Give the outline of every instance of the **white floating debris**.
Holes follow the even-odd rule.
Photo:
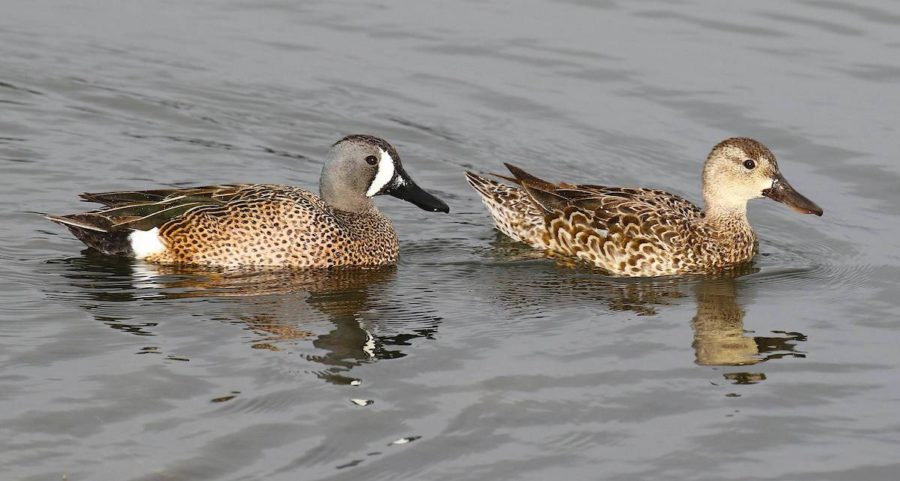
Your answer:
[[[356,379],[350,381],[350,386],[357,386],[361,385],[361,381]]]
[[[373,404],[374,404],[374,400],[360,399],[351,399],[351,402],[357,405],[358,406],[367,406]]]
[[[420,436],[413,436],[409,437],[404,437],[396,440],[389,444],[392,445],[401,445],[408,444],[422,437]]]

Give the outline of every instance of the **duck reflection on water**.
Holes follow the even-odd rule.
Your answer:
[[[297,343],[310,343],[319,351],[305,354],[305,359],[324,366],[314,375],[331,383],[350,384],[356,379],[348,373],[356,366],[381,360],[400,358],[406,355],[402,348],[417,338],[433,338],[441,319],[419,309],[412,313],[409,303],[392,302],[389,292],[396,276],[396,266],[373,269],[352,268],[311,270],[271,269],[250,269],[232,270],[153,265],[128,262],[114,262],[88,254],[84,257],[65,260],[69,268],[66,276],[81,290],[79,297],[89,297],[93,302],[136,302],[149,299],[160,302],[193,299],[217,300],[209,316],[223,322],[239,322],[258,335],[249,345],[255,349],[290,352]],[[133,324],[135,319],[94,316],[114,328],[150,336],[158,323]],[[321,321],[328,321],[334,327],[322,333]]]
[[[355,379],[348,374],[351,369],[362,364],[407,356],[399,346],[408,346],[415,338],[432,338],[441,320],[424,312],[409,312],[408,305],[392,304],[386,293],[396,276],[396,267],[390,266],[378,269],[266,270],[204,272],[190,271],[190,278],[166,284],[167,297],[236,297],[242,300],[230,309],[241,322],[264,337],[252,344],[252,348],[278,351],[289,341],[306,340],[323,353],[305,355],[307,360],[324,365],[324,369],[314,373],[320,378],[336,384],[351,384]],[[316,333],[304,326],[312,321],[321,320],[324,316],[334,327],[326,333]]]
[[[784,357],[805,357],[805,353],[797,350],[797,344],[806,341],[806,336],[797,332],[773,331],[771,336],[759,336],[744,326],[746,312],[741,302],[741,294],[748,276],[760,273],[760,269],[750,264],[743,264],[713,275],[673,277],[645,279],[625,279],[609,277],[585,267],[582,263],[534,251],[521,244],[512,242],[498,234],[492,243],[489,255],[499,262],[522,262],[546,265],[542,259],[550,258],[556,263],[549,278],[541,278],[540,286],[525,288],[516,280],[514,286],[500,286],[510,307],[521,309],[547,308],[548,299],[555,299],[566,304],[575,299],[596,298],[613,311],[632,312],[641,316],[656,316],[664,312],[664,307],[679,303],[693,296],[696,303],[696,312],[691,321],[693,333],[693,347],[696,364],[706,366],[749,366]],[[749,384],[765,380],[765,373],[729,372],[723,376],[738,384]],[[503,279],[497,278],[498,283],[505,284]]]
[[[796,343],[807,340],[803,334],[795,332],[773,331],[782,336],[756,336],[745,330],[744,325],[745,310],[738,302],[738,284],[734,276],[715,279],[703,279],[695,287],[697,311],[692,321],[694,336],[693,344],[697,364],[716,366],[736,366],[757,364],[768,360],[781,358],[786,356],[805,357],[804,353],[795,350]]]
[[[361,364],[406,356],[405,348],[416,338],[433,338],[442,319],[423,308],[428,302],[403,302],[390,294],[396,278],[396,268],[316,270],[199,270],[195,268],[142,265],[87,256],[67,260],[66,275],[84,298],[86,293],[92,302],[84,305],[98,319],[114,328],[146,336],[157,327],[155,322],[140,322],[127,305],[123,310],[129,315],[113,316],[109,305],[155,298],[174,300],[196,298],[217,299],[214,318],[227,322],[239,322],[261,337],[251,341],[252,348],[276,351],[290,349],[298,343],[310,343],[320,351],[305,355],[308,360],[323,366],[315,375],[331,383],[348,384],[355,380],[348,372]],[[535,259],[534,251],[524,252],[508,241],[499,241],[489,252],[500,264],[485,271],[497,274],[480,276],[501,294],[496,300],[506,305],[510,313],[551,309],[552,299],[565,303],[600,300],[611,310],[633,312],[644,317],[664,314],[665,306],[682,303],[693,295],[697,310],[691,322],[695,363],[705,366],[748,366],[783,357],[806,357],[796,346],[807,338],[798,332],[773,331],[772,336],[758,336],[744,327],[746,312],[740,301],[743,278],[760,270],[749,265],[716,275],[633,280],[609,278],[574,266],[559,258],[556,267]],[[764,373],[730,372],[724,376],[736,383],[754,383],[765,379]],[[513,269],[526,269],[530,277],[538,273],[541,281],[526,287]],[[327,321],[334,327],[323,333],[319,321]],[[98,300],[108,308],[96,310]]]

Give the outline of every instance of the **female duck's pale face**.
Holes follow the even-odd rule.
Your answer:
[[[709,205],[740,208],[749,200],[765,196],[787,205],[798,212],[822,216],[823,211],[816,204],[799,193],[781,175],[774,155],[762,144],[751,139],[737,138],[724,141],[715,147],[707,160],[703,175],[704,185],[704,195]]]

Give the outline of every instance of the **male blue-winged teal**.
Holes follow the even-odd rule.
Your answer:
[[[189,264],[213,266],[270,266],[293,267],[377,266],[395,264],[399,254],[399,242],[391,222],[379,212],[373,201],[373,196],[387,194],[408,201],[425,210],[449,212],[447,204],[418,187],[403,169],[397,151],[386,140],[366,135],[350,135],[335,143],[323,168],[320,180],[320,197],[300,188],[282,185],[248,184],[219,185],[191,188],[81,194],[83,200],[104,204],[105,209],[63,216],[46,216],[49,220],[65,225],[76,237],[89,246],[109,255],[128,255],[160,264]]]
[[[535,177],[514,166],[505,164],[514,177],[497,176],[516,184],[510,186],[467,172],[468,181],[479,193],[493,218],[496,228],[513,239],[550,252],[583,260],[614,275],[629,276],[656,276],[719,271],[751,260],[757,250],[757,239],[746,217],[746,205],[749,200],[765,196],[785,204],[802,213],[822,215],[822,209],[793,189],[780,172],[774,154],[760,142],[747,138],[730,138],[716,145],[707,158],[703,172],[704,211],[681,197],[659,190],[564,183],[554,184]]]

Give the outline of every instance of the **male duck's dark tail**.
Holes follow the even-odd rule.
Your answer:
[[[94,213],[84,213],[60,216],[52,215],[44,216],[49,220],[65,226],[71,231],[74,236],[88,246],[108,255],[133,255],[129,236],[133,229],[125,228],[116,228],[109,219]]]

